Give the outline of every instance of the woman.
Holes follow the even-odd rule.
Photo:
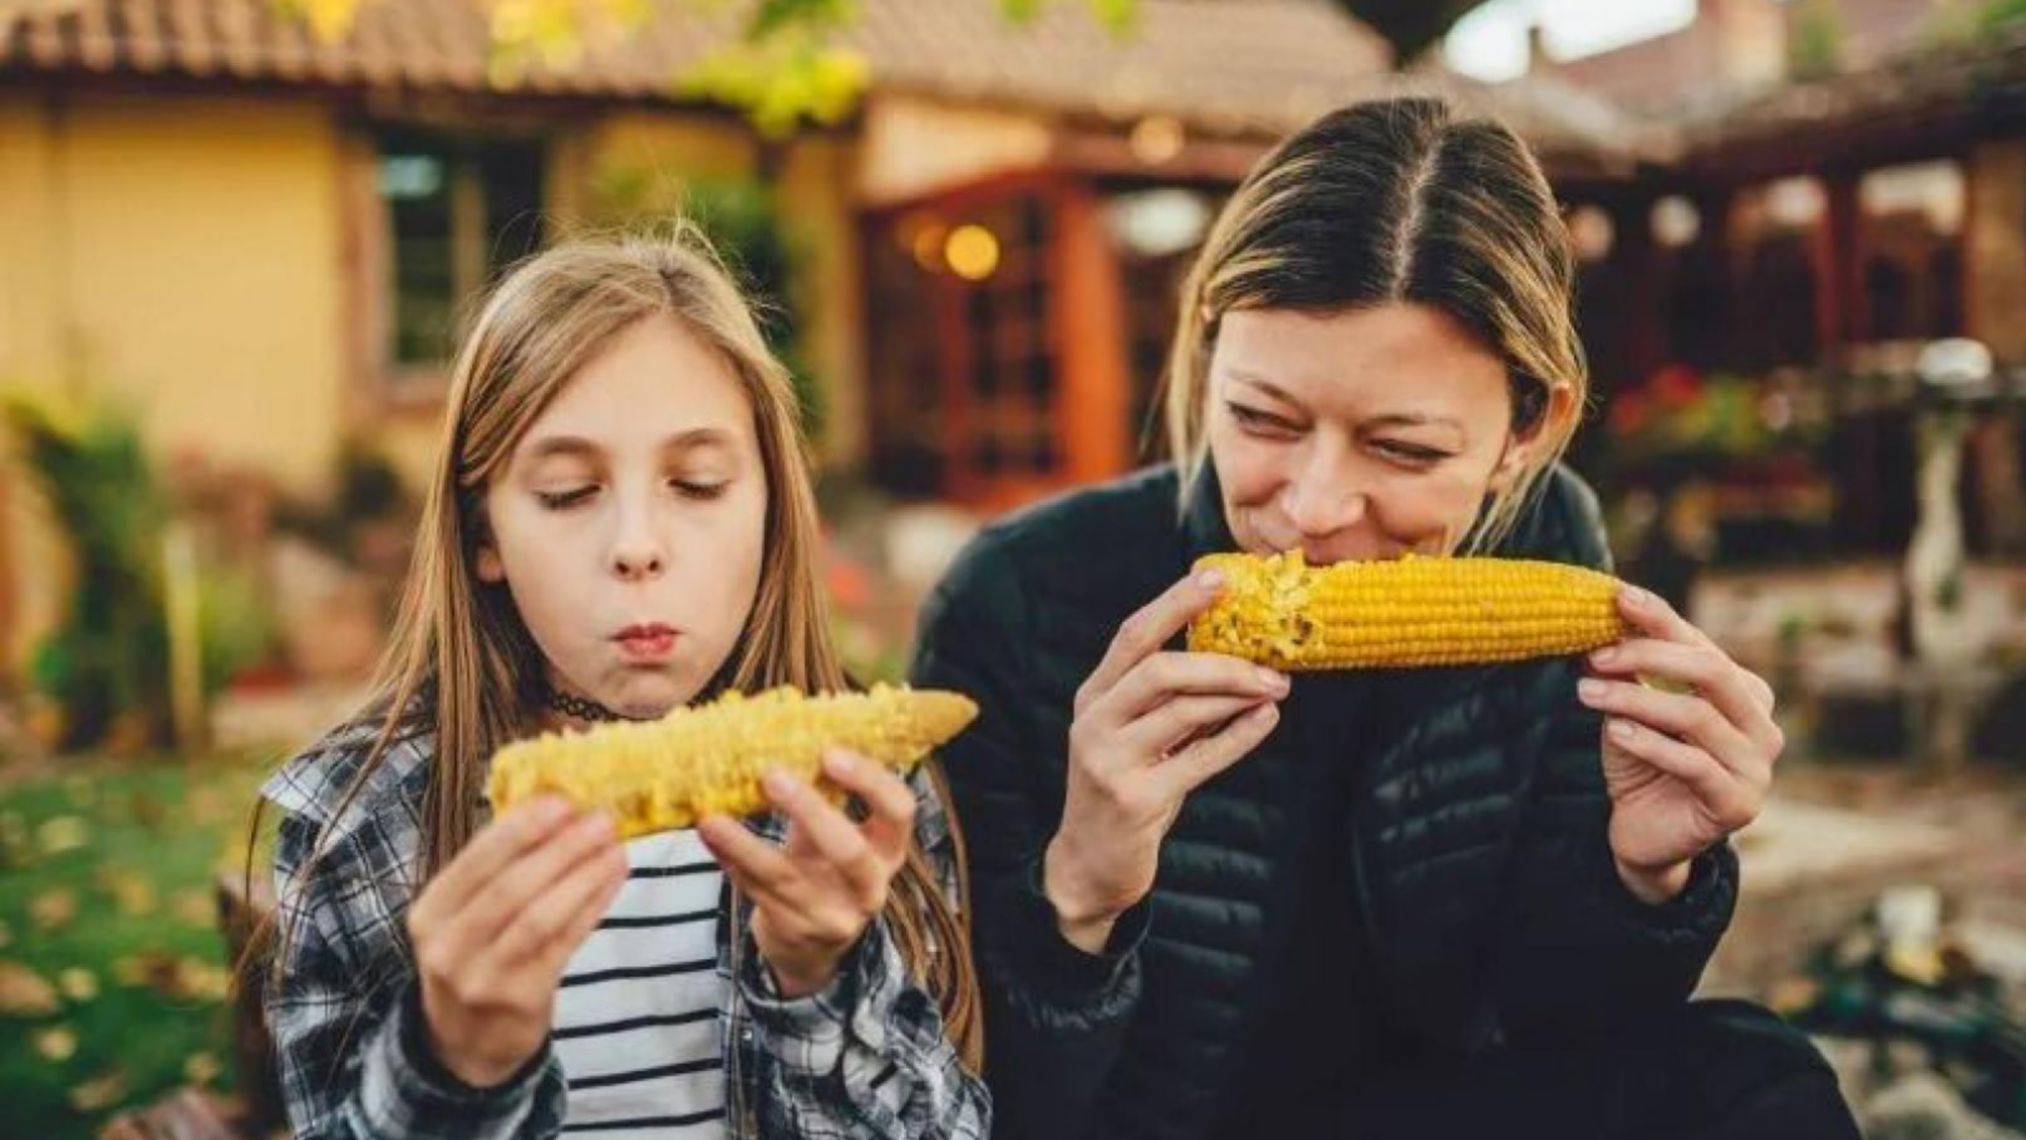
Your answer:
[[[998,1137],[1562,1135],[1854,1136],[1830,1072],[1804,1040],[1752,1006],[1687,1004],[1737,897],[1736,861],[1724,839],[1755,817],[1782,744],[1768,688],[1652,595],[1629,591],[1620,604],[1635,636],[1584,661],[1554,659],[1494,667],[1283,677],[1231,659],[1164,649],[1222,585],[1187,575],[1201,553],[1300,549],[1311,563],[1476,552],[1608,566],[1595,497],[1558,463],[1585,402],[1585,374],[1570,311],[1572,267],[1554,200],[1537,164],[1506,128],[1455,119],[1438,101],[1367,103],[1329,115],[1286,141],[1245,180],[1221,215],[1183,292],[1165,405],[1173,463],[998,522],[970,545],[926,607],[914,678],[978,695],[983,715],[945,758],[974,859],[975,918]]]

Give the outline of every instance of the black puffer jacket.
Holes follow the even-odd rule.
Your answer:
[[[1002,1140],[1095,1136],[1200,1137],[1215,1124],[1240,1063],[1247,1011],[1269,991],[1260,962],[1279,962],[1300,907],[1278,872],[1303,836],[1319,768],[1340,772],[1333,827],[1361,944],[1343,958],[1360,966],[1389,1050],[1463,1053],[1606,1033],[1614,1025],[1687,1000],[1736,900],[1736,861],[1727,847],[1703,855],[1685,893],[1659,908],[1637,902],[1616,879],[1607,845],[1597,717],[1575,700],[1576,661],[1563,659],[1500,666],[1298,677],[1277,729],[1253,755],[1191,794],[1163,847],[1155,891],[1118,925],[1105,955],[1085,955],[1061,939],[1038,885],[1039,858],[1060,818],[1073,696],[1125,618],[1185,574],[1196,555],[1233,548],[1211,473],[1178,519],[1176,472],[1165,466],[1042,505],[993,524],[967,548],[927,605],[912,679],[976,696],[981,719],[943,753],[975,876],[974,931],[987,998],[987,1072]],[[1557,470],[1499,553],[1608,567],[1596,498],[1571,472]]]

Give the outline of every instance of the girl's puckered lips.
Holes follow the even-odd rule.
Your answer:
[[[678,631],[663,623],[646,623],[627,626],[613,636],[623,655],[634,661],[646,662],[664,660],[672,654],[678,639]]]

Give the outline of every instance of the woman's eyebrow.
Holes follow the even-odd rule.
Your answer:
[[[1451,428],[1460,432],[1464,430],[1462,422],[1450,416],[1435,416],[1422,413],[1391,413],[1372,417],[1364,421],[1367,427],[1421,427],[1426,426]]]
[[[661,446],[663,451],[686,451],[708,446],[729,447],[733,441],[733,434],[723,428],[706,426],[685,430],[667,438]]]
[[[553,457],[594,458],[603,451],[596,444],[585,438],[573,436],[550,436],[539,438],[529,445],[526,454],[527,461],[534,462]]]
[[[1271,398],[1298,408],[1303,407],[1302,402],[1275,384],[1256,374],[1240,370],[1233,370],[1227,373],[1233,381],[1252,386]]]

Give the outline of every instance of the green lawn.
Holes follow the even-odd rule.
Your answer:
[[[115,1110],[149,1101],[187,1080],[227,1089],[232,1081],[224,942],[218,933],[212,889],[217,871],[240,857],[252,796],[266,766],[243,757],[209,757],[189,762],[58,762],[61,774],[15,777],[0,771],[0,1096],[10,1135],[56,1140],[88,1137]]]

